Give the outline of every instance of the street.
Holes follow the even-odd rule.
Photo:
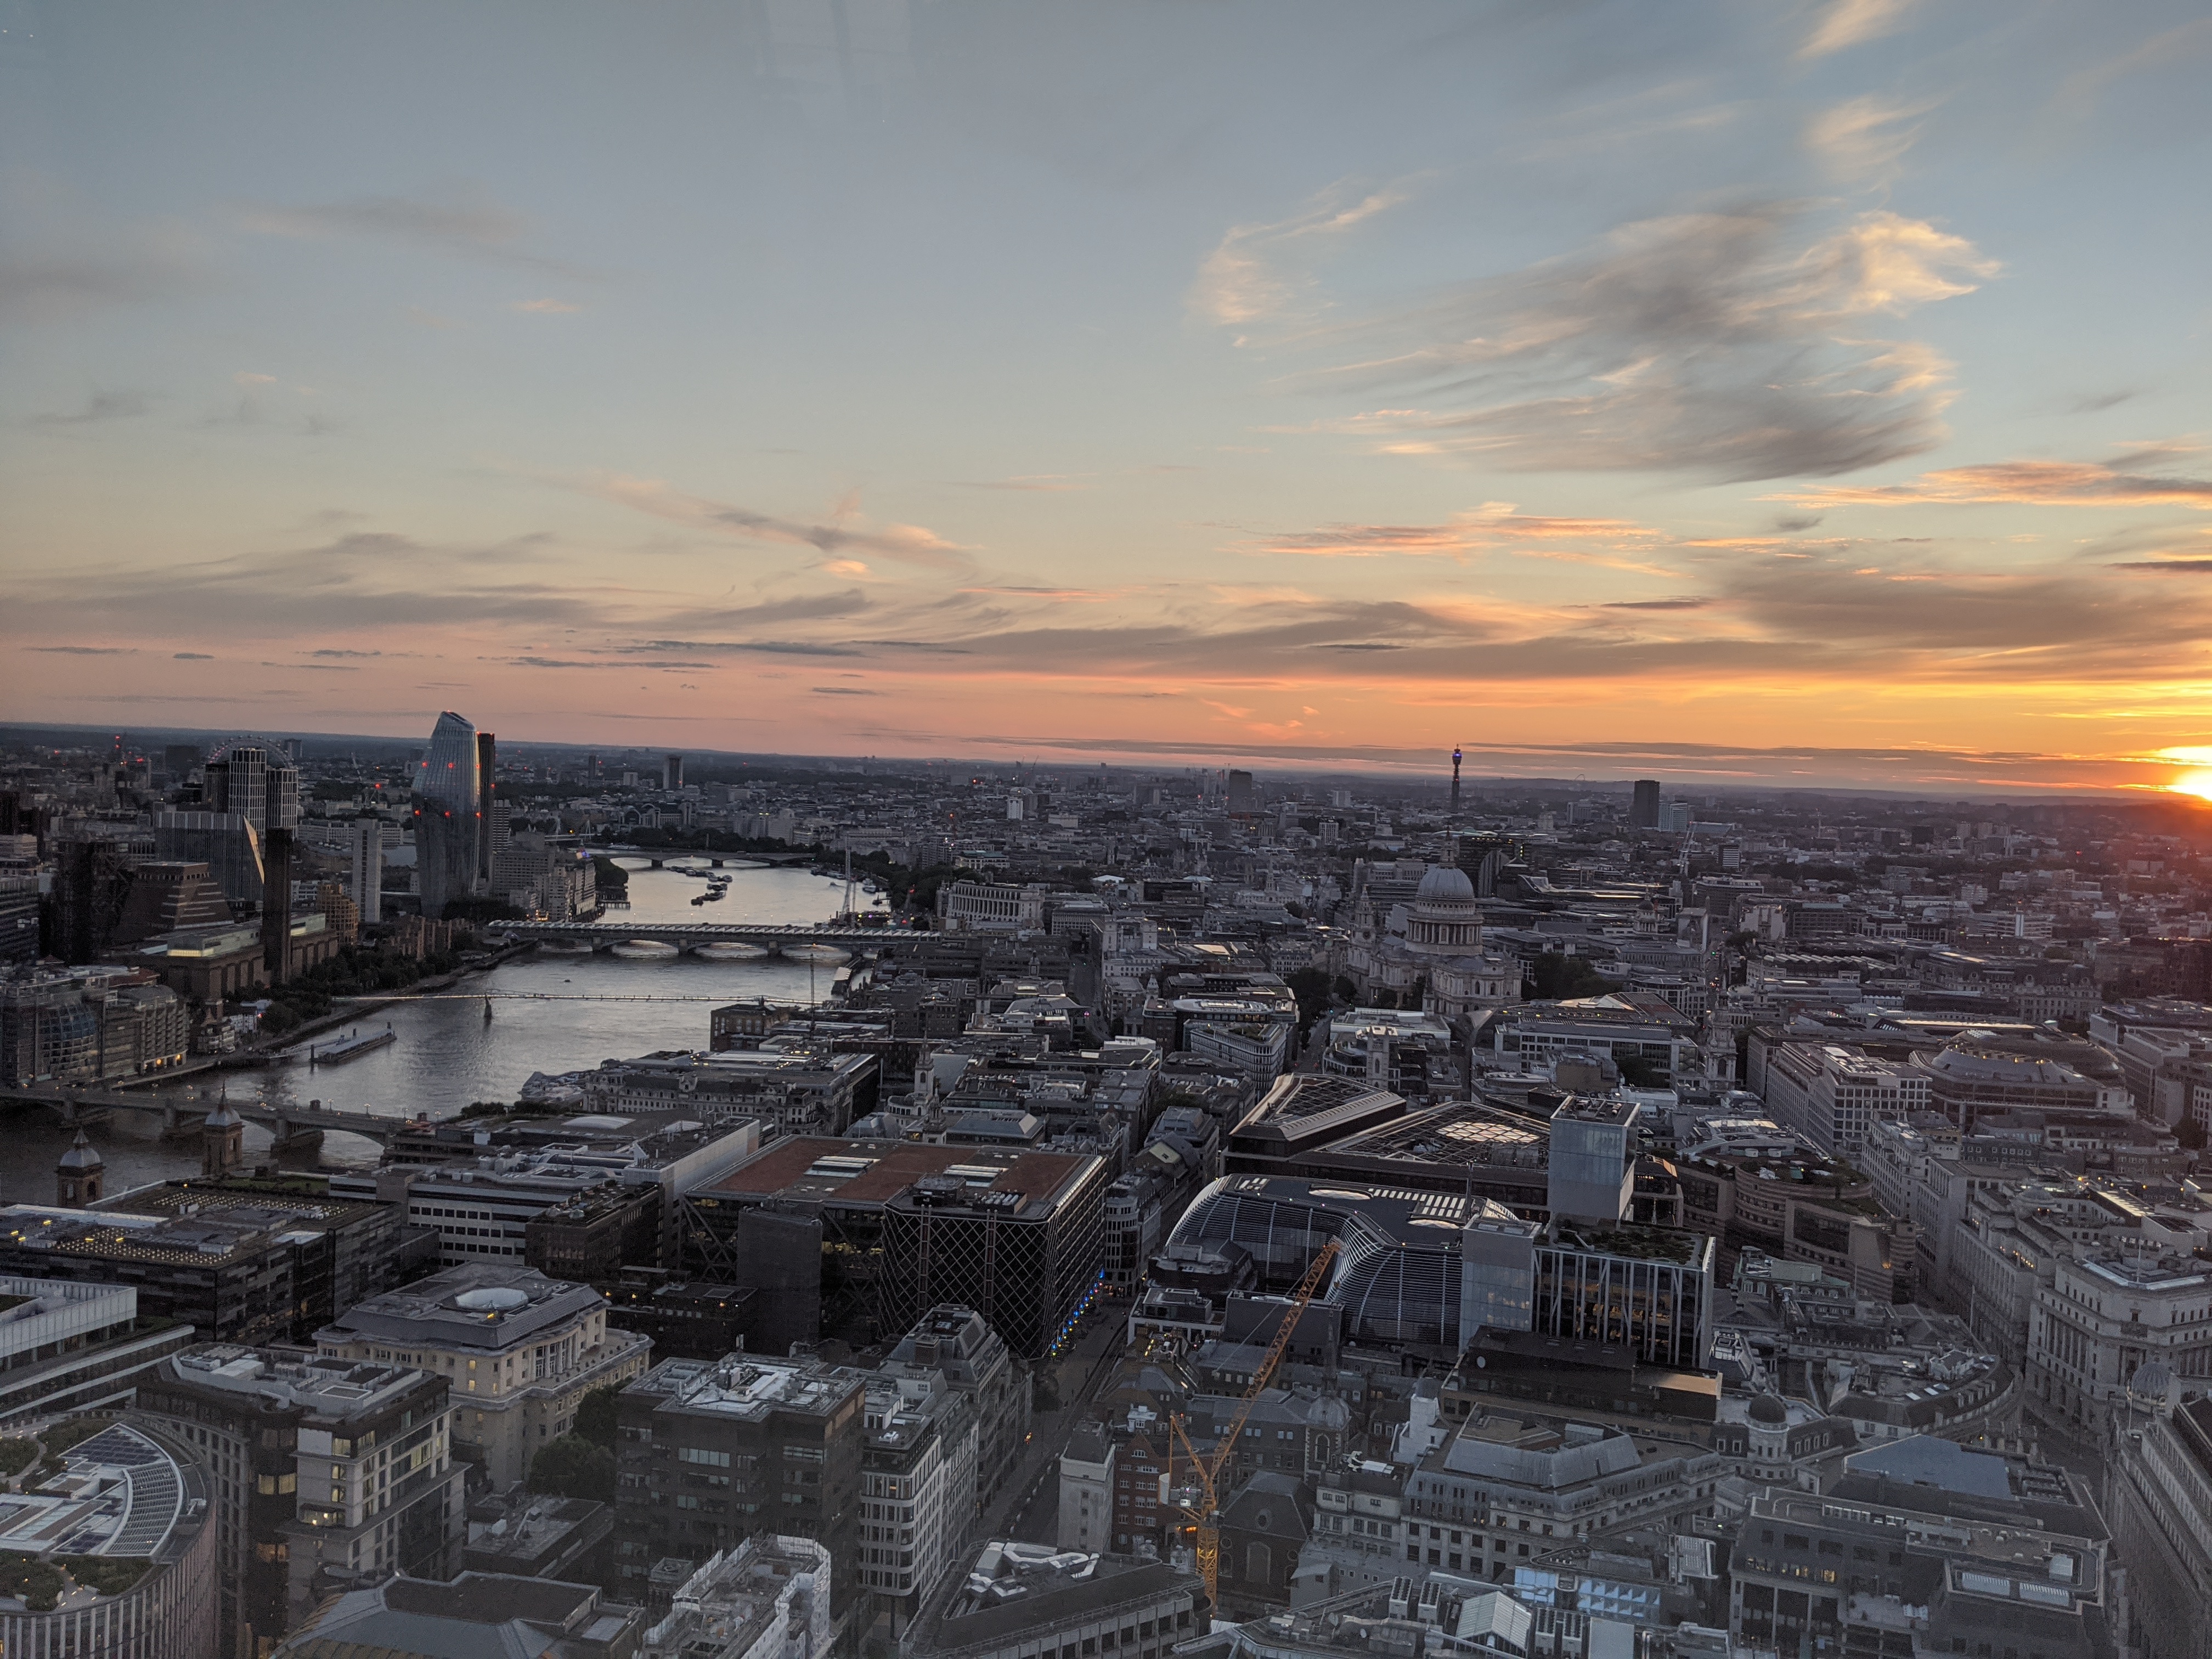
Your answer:
[[[1067,1352],[1058,1362],[1040,1362],[1039,1370],[1052,1365],[1060,1406],[1054,1411],[1036,1413],[1028,1443],[1021,1450],[1020,1467],[970,1528],[969,1543],[973,1547],[994,1538],[1056,1543],[1059,1455],[1072,1428],[1080,1420],[1112,1371],[1123,1347],[1125,1309],[1119,1300],[1103,1298]],[[985,1448],[982,1455],[994,1455],[996,1449]]]

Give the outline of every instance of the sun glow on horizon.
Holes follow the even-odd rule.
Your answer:
[[[2192,769],[2183,772],[2163,786],[2166,792],[2193,796],[2212,802],[2212,746],[2173,746],[2157,750],[2159,758],[2189,765]]]

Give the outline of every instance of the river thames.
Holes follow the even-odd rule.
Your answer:
[[[605,953],[565,957],[533,951],[483,973],[466,975],[447,993],[379,1004],[326,1036],[392,1027],[397,1041],[347,1062],[312,1069],[298,1065],[222,1074],[233,1098],[319,1099],[334,1107],[398,1116],[451,1114],[477,1101],[512,1100],[531,1073],[586,1070],[609,1058],[708,1047],[710,1008],[753,996],[798,1002],[827,999],[835,969],[781,958],[712,963],[688,954],[666,958],[621,959]],[[843,899],[843,883],[798,868],[731,868],[728,896],[710,905],[693,906],[704,881],[629,860],[630,908],[608,911],[605,921],[745,921],[810,924],[834,918]],[[123,1113],[89,1132],[106,1162],[109,1191],[197,1172],[197,1147],[162,1143],[147,1117]],[[9,1146],[0,1159],[0,1200],[51,1203],[54,1164],[70,1137],[46,1112],[17,1108],[4,1121]],[[331,1133],[316,1161],[323,1167],[370,1167],[380,1149],[361,1137]],[[249,1161],[267,1156],[267,1133],[248,1125],[246,1146]],[[483,1018],[488,995],[494,1018]]]

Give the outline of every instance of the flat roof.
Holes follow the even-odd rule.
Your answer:
[[[252,1398],[271,1407],[296,1407],[322,1419],[350,1420],[382,1412],[431,1378],[426,1370],[381,1363],[316,1358],[292,1361],[273,1358],[255,1349],[233,1344],[204,1345],[179,1353],[168,1363],[172,1376],[181,1384]]]
[[[1015,1194],[1019,1200],[1017,1214],[1035,1204],[1052,1205],[1074,1188],[1101,1160],[1089,1155],[1011,1150],[973,1145],[943,1146],[902,1140],[793,1137],[777,1140],[695,1196],[765,1200],[775,1198],[800,1198],[854,1207],[885,1205],[925,1177],[951,1176],[975,1191]]]
[[[0,1508],[0,1550],[20,1555],[161,1559],[180,1522],[196,1522],[204,1512],[203,1479],[191,1461],[161,1438],[137,1427],[116,1422],[61,1454],[61,1472],[48,1475],[37,1492],[10,1495]],[[188,1500],[201,1500],[203,1508],[187,1511]]]
[[[315,1334],[318,1343],[364,1340],[442,1350],[467,1349],[495,1352],[518,1346],[571,1325],[607,1301],[598,1290],[550,1277],[534,1269],[504,1264],[469,1263],[446,1269],[405,1287],[366,1297]]]

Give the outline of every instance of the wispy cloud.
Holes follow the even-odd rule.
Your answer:
[[[1069,493],[1091,489],[1094,485],[1077,481],[1091,475],[1038,474],[1019,476],[997,480],[955,480],[956,487],[981,490],[1025,493]]]
[[[1316,239],[1335,239],[1407,199],[1408,191],[1403,184],[1363,191],[1344,182],[1317,193],[1297,213],[1280,221],[1234,225],[1203,262],[1188,300],[1194,312],[1206,321],[1231,327],[1285,316],[1310,288],[1310,279],[1285,258],[1296,245]]]
[[[126,637],[194,632],[204,637],[256,639],[284,643],[327,631],[334,613],[362,629],[466,626],[480,621],[510,626],[605,623],[609,596],[562,580],[498,580],[508,568],[529,565],[527,549],[513,541],[485,546],[428,544],[391,532],[357,532],[309,545],[154,566],[77,564],[43,568],[19,578],[1,615],[24,629],[60,633],[96,617],[109,632]]]
[[[921,526],[894,524],[870,529],[863,526],[854,499],[848,495],[825,520],[810,520],[779,515],[677,491],[662,481],[617,476],[585,485],[591,493],[651,515],[750,541],[810,546],[826,556],[862,551],[922,569],[949,573],[966,572],[973,565],[968,550]]]
[[[1662,532],[1624,520],[1521,515],[1511,503],[1493,502],[1437,525],[1338,524],[1261,538],[1245,546],[1245,552],[1330,557],[1376,557],[1394,555],[1462,556],[1485,549],[1530,542],[1584,541],[1613,547],[1642,545],[1663,538]]]
[[[2020,461],[1939,470],[1906,483],[1882,486],[1833,486],[1776,497],[1808,507],[1937,503],[1973,503],[2130,507],[2157,505],[2179,505],[2212,510],[2212,480],[2136,474],[2099,464],[2051,461]]]
[[[191,293],[209,281],[209,259],[200,235],[177,225],[161,224],[115,229],[69,230],[50,235],[40,246],[0,254],[0,325],[52,322],[107,307],[149,303]]]
[[[562,262],[528,251],[521,243],[532,228],[527,217],[477,191],[432,198],[386,195],[357,197],[331,203],[299,205],[258,204],[244,210],[239,216],[245,228],[259,234],[294,240],[319,240],[354,238],[380,241],[450,256],[518,265],[574,276],[582,274]]]
[[[113,656],[136,653],[136,647],[93,647],[79,645],[28,646],[27,650],[41,653],[82,656]]]
[[[2133,49],[2069,76],[2063,83],[2055,103],[2062,112],[2079,119],[2090,114],[2116,82],[2136,72],[2187,64],[2212,47],[2212,17],[2198,17],[2149,38]]]
[[[73,411],[32,416],[30,424],[51,427],[73,427],[137,417],[146,413],[148,404],[143,395],[134,392],[104,392],[93,393],[82,406]]]
[[[513,303],[509,308],[519,313],[538,314],[565,314],[580,312],[584,307],[579,304],[552,298],[538,298]]]
[[[1875,185],[1893,181],[1905,154],[1922,131],[1921,118],[1935,107],[1933,100],[1906,102],[1869,94],[1819,112],[1807,124],[1803,142],[1833,176],[1846,181]]]
[[[512,666],[538,669],[586,670],[653,668],[669,670],[699,670],[715,666],[705,661],[689,661],[629,655],[613,659],[562,659],[535,654],[524,654],[493,659]]]
[[[1941,439],[1949,366],[1924,343],[1877,337],[1878,320],[1970,292],[1998,269],[1961,237],[1889,211],[1869,211],[1809,237],[1802,206],[1776,202],[1626,223],[1583,254],[1543,262],[1507,279],[1463,285],[1434,301],[1328,331],[1318,339],[1345,361],[1291,382],[1312,392],[1389,398],[1389,406],[1321,422],[1321,428],[1366,438],[1384,453],[1441,456],[1515,470],[1676,471],[1726,481],[1845,472],[1927,449]]]
[[[1802,59],[1814,59],[1885,36],[1900,28],[1913,0],[1831,0],[1819,10],[1814,25],[1796,54]]]

